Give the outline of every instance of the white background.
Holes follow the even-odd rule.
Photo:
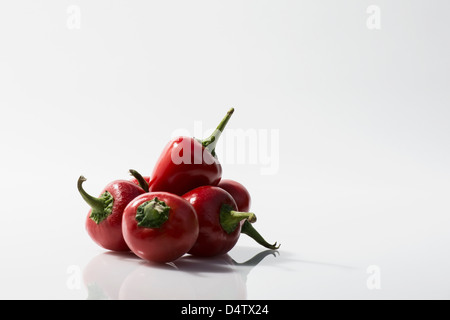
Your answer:
[[[447,1],[169,1],[30,1],[6,1],[0,4],[0,171],[0,299],[172,298],[305,299],[449,299],[450,153],[450,82],[449,5]],[[267,256],[255,266],[233,265],[230,259],[243,263],[264,250],[244,235],[226,259],[198,261],[187,256],[168,266],[149,265],[131,255],[111,255],[93,243],[83,228],[88,209],[75,188],[79,175],[86,175],[85,190],[96,195],[111,180],[127,178],[130,167],[149,175],[163,147],[178,129],[194,133],[197,122],[205,131],[215,126],[231,106],[236,109],[227,129],[279,132],[279,144],[266,146],[280,163],[273,175],[263,175],[264,159],[258,155],[256,163],[250,163],[248,156],[242,164],[220,152],[225,177],[240,181],[252,192],[252,209],[259,219],[255,226],[269,241],[283,244],[277,254]],[[380,13],[380,29],[368,29],[369,5],[376,5]]]

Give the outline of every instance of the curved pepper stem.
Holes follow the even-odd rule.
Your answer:
[[[80,176],[78,180],[77,185],[78,190],[82,197],[86,202],[92,209],[90,216],[91,219],[98,224],[107,218],[112,212],[113,205],[114,199],[112,195],[106,190],[100,197],[96,198],[90,195],[83,189],[82,184],[87,179],[83,176]]]
[[[207,138],[203,140],[201,140],[202,146],[209,150],[212,155],[215,156],[215,148],[219,138],[226,126],[231,116],[234,112],[234,108],[231,108],[227,113],[225,116],[211,135]]]
[[[130,174],[138,181],[139,185],[145,192],[149,192],[149,185],[147,182],[140,173],[133,169],[129,169]]]
[[[249,222],[250,221],[245,221],[241,229],[241,233],[248,235],[258,243],[263,246],[269,249],[275,250],[279,248],[280,244],[277,245],[277,241],[273,244],[269,244],[256,230]]]

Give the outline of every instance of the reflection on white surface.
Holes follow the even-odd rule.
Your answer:
[[[167,300],[174,299],[247,299],[247,276],[263,259],[269,263],[276,263],[277,251],[265,250],[251,256],[244,262],[236,262],[229,254],[213,258],[199,258],[187,255],[171,263],[165,264],[155,264],[147,262],[130,253],[124,253],[104,252],[93,258],[84,269],[83,274],[84,283],[88,291],[88,299],[163,299]]]

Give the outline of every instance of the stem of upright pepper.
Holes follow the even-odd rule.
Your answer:
[[[274,244],[269,244],[256,230],[249,222],[250,221],[245,221],[241,229],[241,233],[248,235],[258,243],[263,246],[270,249],[275,250],[277,249],[281,246],[275,242]]]
[[[78,190],[82,197],[86,202],[92,209],[90,216],[91,219],[98,224],[104,220],[112,213],[112,209],[114,200],[113,196],[106,190],[100,197],[96,198],[90,195],[82,188],[82,183],[87,180],[84,176],[80,176],[78,180],[77,185]]]
[[[214,131],[209,137],[205,139],[200,141],[202,144],[204,148],[208,149],[213,156],[215,156],[215,149],[217,142],[219,138],[226,126],[231,116],[234,112],[234,108],[231,108],[222,120]]]

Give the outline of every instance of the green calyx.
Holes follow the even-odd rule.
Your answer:
[[[96,210],[93,206],[90,216],[91,219],[98,224],[107,218],[112,212],[113,204],[114,200],[112,194],[107,191],[106,191],[98,198],[102,203],[103,201],[103,207],[98,210]]]
[[[155,228],[159,228],[168,220],[170,208],[164,201],[160,201],[156,196],[153,200],[147,201],[140,205],[137,209],[135,218],[138,223],[138,227]]]
[[[235,231],[239,224],[242,220],[246,220],[252,223],[256,221],[256,217],[254,213],[248,212],[242,212],[234,211],[232,206],[226,204],[222,204],[220,212],[220,223],[225,232],[229,234]]]
[[[90,195],[82,188],[82,183],[87,180],[84,176],[80,176],[78,180],[77,187],[79,192],[82,197],[91,208],[91,213],[89,217],[91,219],[97,224],[101,223],[104,220],[112,213],[113,203],[114,205],[114,199],[112,195],[106,190],[100,197],[96,198]]]

